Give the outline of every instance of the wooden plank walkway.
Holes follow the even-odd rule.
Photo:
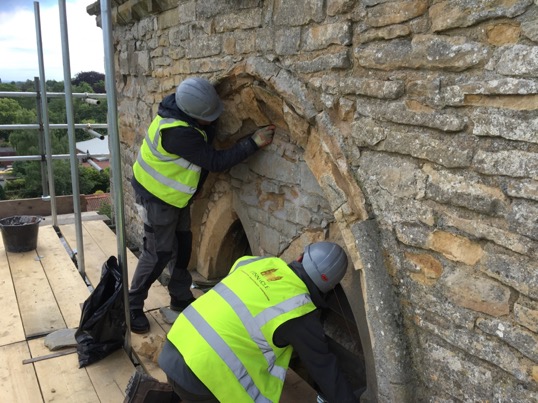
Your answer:
[[[124,397],[124,389],[135,367],[125,352],[121,349],[99,362],[82,369],[78,369],[78,357],[76,353],[50,358],[45,357],[53,353],[44,345],[44,336],[56,330],[77,327],[80,321],[81,305],[89,296],[90,292],[53,227],[49,226],[40,226],[37,247],[35,251],[20,253],[5,252],[4,246],[0,244],[0,303],[3,309],[0,318],[0,395],[5,402],[23,403],[28,402],[121,402]]]
[[[0,316],[0,391],[1,401],[17,403],[53,402],[104,402],[119,403],[123,401],[125,388],[136,364],[140,364],[147,373],[162,381],[166,381],[166,376],[158,366],[157,358],[170,326],[163,321],[159,308],[169,305],[169,296],[166,288],[157,282],[152,286],[145,306],[151,325],[151,331],[145,335],[131,334],[132,353],[135,365],[123,348],[102,360],[82,369],[78,369],[78,354],[74,353],[47,358],[52,352],[44,345],[44,336],[56,330],[77,327],[80,321],[81,305],[91,294],[63,243],[76,250],[75,224],[65,224],[59,226],[64,242],[51,225],[41,225],[39,229],[37,249],[31,252],[17,253],[6,252],[2,242],[0,246],[0,305],[2,309]],[[94,287],[98,284],[103,263],[112,255],[117,256],[117,243],[115,234],[102,220],[82,222],[86,277]],[[316,393],[292,371],[288,371],[284,392],[281,399],[281,403],[302,402],[315,402]],[[138,259],[127,249],[127,263],[130,282]],[[200,290],[193,290],[196,296],[200,295]]]

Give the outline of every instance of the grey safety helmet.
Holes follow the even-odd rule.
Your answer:
[[[305,271],[322,293],[326,293],[334,288],[343,278],[347,269],[348,259],[344,250],[338,245],[334,243],[325,241],[313,243],[305,247],[302,262]]]
[[[193,118],[211,122],[217,119],[221,114],[223,110],[223,105],[213,85],[205,78],[188,78],[180,83],[176,90],[175,98],[177,106],[188,115]]]

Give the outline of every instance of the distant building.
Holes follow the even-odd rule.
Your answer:
[[[109,151],[108,134],[102,140],[98,138],[94,138],[89,140],[77,142],[76,145],[77,153],[86,153],[90,155],[90,157],[82,160],[82,165],[94,168],[100,170],[107,168],[110,164],[109,157],[110,152]]]

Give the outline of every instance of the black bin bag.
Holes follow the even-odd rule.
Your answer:
[[[87,366],[102,359],[123,346],[126,329],[123,293],[122,274],[115,256],[111,256],[103,265],[100,282],[83,305],[81,319],[75,334],[79,364],[79,368]]]

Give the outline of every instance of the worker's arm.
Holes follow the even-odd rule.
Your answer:
[[[270,126],[265,128],[257,130],[252,136],[241,140],[229,148],[222,150],[217,150],[211,145],[211,141],[206,142],[198,131],[191,127],[176,127],[162,131],[162,144],[164,149],[169,152],[180,156],[190,162],[201,167],[210,172],[222,172],[238,164],[254,153],[260,148],[264,147],[271,143],[274,131],[274,126]]]
[[[163,147],[167,152],[178,155],[190,162],[203,168],[211,172],[222,172],[234,166],[253,154],[259,149],[252,139],[248,138],[235,144],[230,148],[223,150],[216,150],[211,144],[206,143],[202,135],[192,127],[177,127],[162,131],[162,143]]]
[[[331,403],[349,403],[358,401],[354,394],[351,386],[338,366],[337,359],[335,355],[329,351],[329,346],[322,326],[316,311],[301,317],[288,321],[282,325],[275,331],[274,340],[275,344],[281,346],[290,344],[298,354],[303,364],[320,389],[325,398]]]

